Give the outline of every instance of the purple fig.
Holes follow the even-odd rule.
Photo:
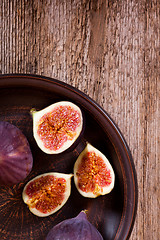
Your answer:
[[[20,129],[8,122],[5,122],[1,121],[0,124],[0,184],[10,186],[18,183],[22,181],[27,177],[30,172],[32,168],[33,163],[33,159],[29,144],[26,138]]]
[[[69,219],[63,221],[52,228],[48,234],[46,238],[46,240],[89,240],[103,240],[103,238],[99,231],[97,230],[95,226],[90,223],[87,219],[87,217],[84,211],[81,211],[76,217]]]

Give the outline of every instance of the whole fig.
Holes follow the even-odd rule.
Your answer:
[[[103,238],[99,231],[97,230],[95,226],[90,223],[87,219],[86,213],[83,211],[81,211],[76,217],[65,220],[53,227],[48,234],[46,238],[46,240],[103,240]]]
[[[26,178],[30,172],[32,168],[33,164],[33,159],[30,147],[28,141],[20,129],[8,122],[6,122],[0,121],[0,184],[10,186],[18,183]]]

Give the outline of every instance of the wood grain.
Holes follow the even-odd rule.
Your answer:
[[[96,1],[92,0],[37,0],[33,1],[25,0],[1,0],[0,5],[0,73],[25,73],[38,74],[56,78],[80,89],[100,104],[110,115],[119,127],[124,136],[131,150],[136,168],[139,188],[139,199],[137,216],[133,231],[130,239],[160,239],[159,230],[159,221],[160,217],[159,212],[159,172],[160,168],[159,163],[159,151],[158,147],[159,139],[159,86],[160,68],[159,64],[160,60],[160,4],[159,0],[120,0],[107,1],[99,0]]]

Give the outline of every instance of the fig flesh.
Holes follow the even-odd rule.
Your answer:
[[[38,176],[34,178],[26,184],[22,193],[22,196],[23,200],[28,206],[31,212],[36,215],[40,217],[45,217],[50,215],[54,213],[60,209],[67,201],[70,195],[71,191],[71,178],[74,174],[67,174],[51,172],[49,173],[45,173]]]
[[[0,124],[0,184],[11,186],[18,183],[22,181],[27,177],[31,170],[33,165],[33,159],[30,147],[26,137],[24,135],[17,127],[10,123],[1,121]]]
[[[62,152],[70,148],[80,135],[82,131],[83,121],[82,113],[79,107],[72,103],[67,101],[62,101],[53,104],[39,111],[32,109],[31,113],[33,117],[33,134],[39,148],[43,151],[48,154],[57,154]]]
[[[97,149],[88,143],[87,144],[87,145],[83,151],[81,153],[75,163],[74,168],[74,181],[77,188],[80,194],[85,197],[91,198],[95,198],[100,195],[104,195],[108,193],[113,189],[115,180],[115,177],[113,169],[110,163],[104,154],[103,154]]]
[[[46,240],[103,240],[103,238],[99,231],[97,230],[95,226],[90,223],[87,219],[86,215],[84,211],[82,211],[74,218],[68,219],[63,221],[52,228],[48,234],[46,238]]]

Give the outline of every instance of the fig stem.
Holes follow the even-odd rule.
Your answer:
[[[36,111],[35,107],[34,109],[33,107],[30,111],[30,114],[33,116]]]
[[[82,212],[83,212],[87,215],[88,210],[86,209],[82,210]]]

